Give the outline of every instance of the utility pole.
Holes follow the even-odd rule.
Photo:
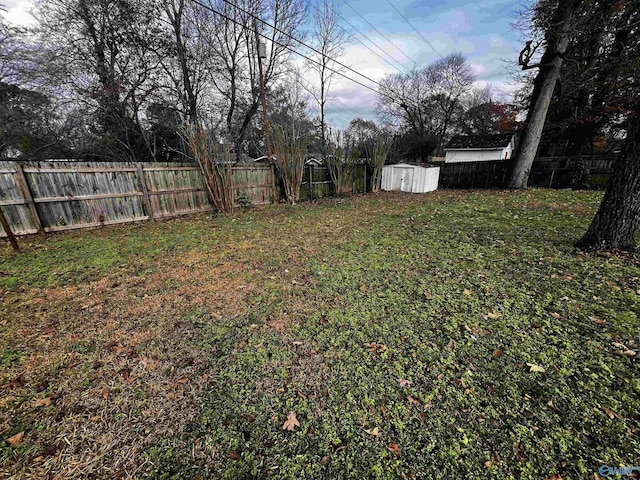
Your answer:
[[[264,84],[264,75],[263,71],[262,60],[266,58],[266,45],[261,41],[256,20],[254,18],[254,29],[255,31],[258,60],[260,83],[260,91],[262,103],[263,117],[263,129],[265,137],[265,142],[267,153],[268,162],[273,163],[273,159],[270,138],[270,129],[267,111],[267,105]]]

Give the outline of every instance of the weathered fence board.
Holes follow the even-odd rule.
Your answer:
[[[272,203],[275,199],[275,187],[273,167],[267,164],[246,164],[232,167],[233,179],[232,189],[234,202],[237,202],[239,195],[244,194],[253,205],[262,205]]]
[[[0,204],[13,231],[17,234],[28,234],[40,231],[50,232],[173,217],[212,209],[200,170],[198,166],[181,163],[154,163],[55,161],[36,162],[2,162],[0,170]],[[276,198],[272,165],[248,165],[233,166],[235,199],[240,192],[244,192],[252,203],[258,205],[272,202]]]

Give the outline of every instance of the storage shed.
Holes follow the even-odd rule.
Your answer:
[[[514,134],[489,134],[487,135],[457,135],[452,138],[444,148],[445,152],[445,163],[454,163],[505,160],[509,160],[514,149]]]
[[[440,168],[438,167],[425,167],[403,163],[399,164],[383,166],[381,188],[386,191],[400,191],[414,193],[424,193],[437,190]]]

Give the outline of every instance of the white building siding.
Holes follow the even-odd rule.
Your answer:
[[[425,193],[431,191],[437,190],[440,167],[428,168],[406,164],[398,164],[396,165],[390,165],[383,167],[381,189],[387,191],[399,191],[415,193]]]
[[[511,157],[512,149],[510,145],[501,149],[466,150],[447,150],[445,156],[445,163],[475,162],[482,161],[494,161],[507,159]]]

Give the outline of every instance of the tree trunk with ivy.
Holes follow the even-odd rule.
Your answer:
[[[621,250],[636,251],[635,233],[640,223],[640,105],[638,105],[631,120],[622,154],[614,166],[614,172],[599,208],[586,233],[575,245],[579,248],[588,251]]]

